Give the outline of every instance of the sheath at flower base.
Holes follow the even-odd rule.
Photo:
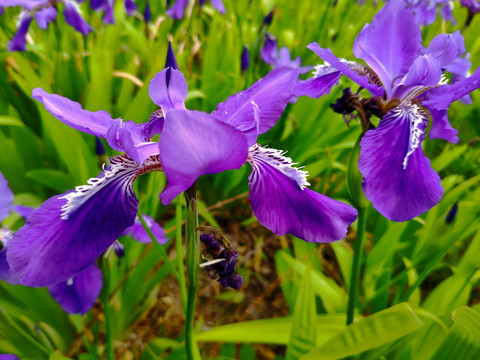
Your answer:
[[[317,68],[317,76],[309,81],[309,87],[301,84],[296,87],[296,95],[317,96],[328,92],[341,75],[345,75],[365,89],[369,91],[384,114],[376,129],[368,130],[363,137],[358,165],[363,177],[363,189],[366,196],[380,213],[390,220],[405,221],[422,214],[440,201],[443,191],[438,174],[433,170],[421,147],[430,114],[432,121],[429,138],[441,138],[453,143],[458,142],[457,131],[451,127],[446,113],[451,103],[464,97],[480,86],[480,69],[476,70],[473,75],[452,84],[446,84],[442,72],[457,62],[468,61],[460,57],[464,54],[463,39],[459,38],[460,33],[451,35],[443,34],[436,36],[426,50],[422,46],[421,30],[410,10],[405,7],[403,0],[391,0],[375,16],[371,24],[367,24],[355,39],[353,50],[356,57],[364,60],[368,66],[362,64],[339,59],[328,49],[321,48],[316,42],[307,46],[327,63]]]

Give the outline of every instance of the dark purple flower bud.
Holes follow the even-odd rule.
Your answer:
[[[269,26],[272,22],[273,20],[273,16],[274,10],[272,10],[264,17],[263,22],[263,23],[265,26]]]
[[[128,15],[131,16],[135,13],[134,12],[138,10],[138,8],[134,0],[125,0],[124,5],[125,3],[125,8]],[[145,6],[148,6],[148,2],[147,0],[147,5]]]
[[[249,68],[250,64],[250,58],[249,54],[248,49],[245,45],[244,47],[241,56],[241,71],[244,72]]]
[[[169,67],[173,69],[178,70],[179,68],[176,59],[175,54],[172,47],[171,42],[169,42],[166,59],[165,68],[167,68]]]
[[[107,2],[107,0],[90,0],[90,7],[94,10],[100,10],[106,6]]]
[[[103,143],[100,139],[99,137],[95,137],[95,151],[98,156],[104,156],[106,153],[105,148]]]
[[[213,235],[204,234],[200,234],[200,239],[204,244],[206,248],[207,252],[215,256],[216,255],[220,252],[220,248],[221,249],[219,244],[215,239]]]
[[[206,2],[206,0],[200,0],[198,1],[200,6],[203,6]]]
[[[76,7],[73,3],[67,2],[65,5],[64,14],[65,18],[65,22],[79,32],[86,36],[94,30],[83,18],[78,11]]]
[[[18,29],[16,33],[12,39],[8,42],[7,47],[8,51],[12,52],[15,51],[26,51],[26,36],[31,22],[33,18],[27,12],[21,17]]]
[[[240,275],[235,273],[230,276],[223,278],[221,278],[218,280],[221,285],[225,287],[230,287],[236,290],[240,288],[243,284],[243,277]]]
[[[145,7],[144,12],[143,14],[145,23],[149,23],[151,20],[151,10],[149,5],[149,1],[147,0]]]
[[[450,224],[455,219],[458,209],[458,203],[455,203],[451,208],[448,213],[445,220],[446,224]]]

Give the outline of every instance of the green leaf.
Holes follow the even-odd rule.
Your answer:
[[[432,358],[432,360],[448,360],[452,359],[473,360],[478,360],[480,357],[480,313],[467,307],[462,307],[454,311],[453,316],[454,324],[450,329],[445,339]]]
[[[195,338],[200,341],[255,343],[278,344],[286,345],[289,341],[293,323],[292,317],[284,317],[268,319],[256,320],[241,322],[216,327],[210,330],[198,333]],[[345,328],[345,314],[323,314],[317,316],[315,321],[316,335],[317,340],[323,342],[339,331]]]
[[[297,299],[293,316],[293,323],[289,342],[287,345],[286,360],[294,360],[314,349],[316,345],[316,331],[315,327],[316,323],[315,318],[316,311],[315,302],[315,296],[312,284],[311,275],[311,265],[308,263],[298,291]]]
[[[402,303],[355,322],[333,336],[325,343],[308,354],[302,357],[301,360],[318,360],[337,359],[352,355],[390,343],[404,336],[420,327],[422,323],[407,303]]]
[[[366,198],[363,193],[362,187],[363,177],[358,168],[358,161],[360,153],[360,142],[364,134],[361,134],[358,138],[353,148],[352,149],[349,157],[347,173],[347,188],[350,196],[355,207],[361,207],[365,208],[369,206],[369,202]]]
[[[23,127],[24,125],[22,121],[14,117],[8,116],[0,116],[0,125],[15,126]]]

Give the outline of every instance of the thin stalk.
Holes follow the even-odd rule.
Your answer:
[[[182,300],[183,308],[186,314],[187,304],[187,294],[185,276],[184,265],[184,261],[182,241],[182,198],[178,196],[176,204],[176,243],[177,261],[177,265],[179,276],[179,282]]]
[[[198,227],[198,210],[196,198],[196,187],[195,184],[185,192],[187,200],[186,227],[186,262],[188,285],[185,331],[185,342],[187,357],[190,360],[196,360],[200,358],[198,346],[194,337],[194,319],[196,296],[198,284],[200,256],[200,243],[198,231],[194,230]]]
[[[113,344],[112,332],[111,321],[111,312],[109,300],[109,293],[110,281],[109,283],[110,275],[110,270],[108,266],[108,259],[104,258],[103,260],[102,267],[104,276],[103,279],[103,285],[104,289],[102,298],[103,306],[103,310],[105,318],[106,334],[106,356],[107,360],[115,360],[115,350]]]
[[[360,265],[363,249],[363,244],[365,235],[366,219],[366,209],[362,207],[358,208],[357,232],[354,244],[354,252],[351,272],[351,276],[347,309],[347,315],[346,324],[348,325],[352,323],[355,315],[355,310],[358,304],[359,291],[360,271],[361,273]]]
[[[153,246],[159,249],[162,254],[162,256],[173,272],[176,278],[179,279],[179,274],[176,268],[170,260],[163,246],[159,244],[150,228],[144,219],[140,211],[137,215],[144,228],[152,241]]]

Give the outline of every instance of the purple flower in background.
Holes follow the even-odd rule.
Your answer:
[[[104,13],[103,22],[107,24],[115,24],[116,22],[115,18],[114,13],[115,0],[90,0],[90,6],[92,10],[99,11],[103,11]],[[124,4],[126,12],[131,17],[138,9],[137,5],[136,5],[134,0],[124,0]]]
[[[176,0],[174,4],[166,10],[166,14],[169,18],[180,20],[178,19],[183,19],[187,5],[188,5],[188,0]],[[222,0],[211,0],[212,6],[221,14],[225,14],[226,10]],[[200,6],[204,4],[206,0],[199,0],[199,4]]]
[[[21,360],[18,357],[12,354],[0,354],[0,360]]]
[[[476,0],[460,0],[461,5],[468,8],[469,12],[473,13],[477,13],[480,12],[480,1]]]
[[[452,14],[453,6],[453,2],[449,0],[405,0],[406,7],[411,9],[415,16],[417,23],[423,25],[429,25],[435,22],[437,14],[439,10],[442,18],[448,21],[451,21],[454,26],[456,22]]]
[[[279,67],[284,66],[298,69],[300,74],[308,73],[312,68],[311,66],[301,67],[301,59],[302,58],[298,57],[292,60],[290,52],[287,47],[282,47],[279,51],[277,48],[277,41],[275,37],[268,33],[266,33],[263,46],[260,53],[260,56],[265,63],[274,67]]]
[[[441,138],[454,143],[458,141],[457,132],[448,122],[447,111],[451,103],[464,97],[480,86],[480,69],[471,76],[450,84],[446,83],[442,70],[456,71],[458,63],[465,65],[463,40],[459,33],[437,35],[426,50],[421,45],[421,31],[411,11],[405,8],[403,0],[391,0],[375,16],[371,24],[367,24],[355,39],[353,50],[356,57],[364,60],[369,66],[337,58],[329,49],[322,48],[314,42],[307,47],[324,60],[326,64],[317,67],[315,79],[310,80],[310,87],[297,88],[297,93],[304,95],[327,93],[341,75],[345,75],[371,93],[372,99],[381,115],[381,119],[377,128],[368,130],[361,141],[359,168],[364,178],[362,186],[365,194],[379,212],[390,220],[405,221],[421,214],[431,208],[441,199],[443,191],[438,174],[432,168],[429,160],[423,153],[421,144],[424,139],[429,117],[433,118],[429,138]]]
[[[145,23],[149,23],[151,20],[151,11],[149,3],[149,1],[147,0],[146,4],[145,5],[144,12],[143,14]]]
[[[122,234],[122,236],[130,236],[139,242],[144,243],[150,243],[151,239],[140,221],[141,220],[137,217],[133,225],[125,230]],[[156,239],[159,244],[163,245],[167,243],[168,239],[163,228],[151,217],[144,214],[143,217],[146,223],[152,232]]]
[[[219,244],[215,239],[213,235],[201,234],[200,239],[205,246],[207,253],[214,258],[210,261],[200,264],[200,266],[206,269],[210,278],[215,279],[224,287],[230,287],[234,289],[237,289],[241,287],[243,283],[243,277],[240,275],[234,272],[237,258],[238,258],[238,252],[231,247],[227,246],[222,250]]]
[[[48,289],[51,295],[61,306],[65,312],[73,314],[78,313],[82,315],[88,312],[93,305],[100,294],[103,283],[102,273],[95,263],[93,263],[85,269],[75,276],[67,280],[48,287]]]
[[[26,36],[31,23],[34,17],[38,25],[41,29],[45,30],[50,22],[56,19],[57,15],[57,3],[64,3],[64,10],[65,22],[81,33],[85,36],[93,30],[87,22],[82,17],[78,4],[73,0],[5,0],[2,5],[10,7],[17,6],[21,6],[22,10],[19,16],[17,31],[13,38],[7,44],[8,51],[26,51]]]

